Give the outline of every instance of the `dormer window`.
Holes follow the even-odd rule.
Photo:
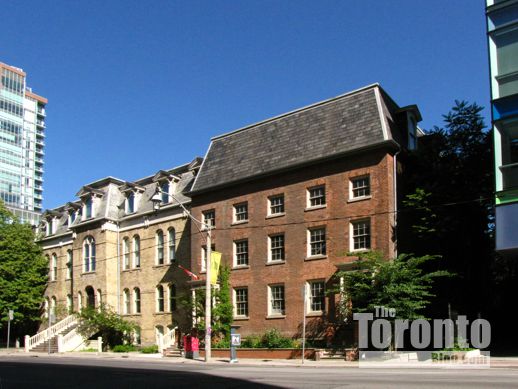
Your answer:
[[[84,218],[87,219],[92,218],[93,216],[93,199],[90,197],[89,197],[85,200],[84,205]]]
[[[162,198],[162,203],[166,204],[167,203],[169,202],[170,187],[170,183],[167,181],[160,183],[160,187]]]
[[[48,220],[46,221],[45,222],[45,235],[47,236],[51,235],[51,224]]]
[[[417,147],[417,125],[415,119],[411,116],[410,115],[408,122],[408,149],[411,150],[415,150]]]
[[[135,211],[135,193],[133,192],[131,192],[127,195],[126,200],[126,213],[134,213]]]

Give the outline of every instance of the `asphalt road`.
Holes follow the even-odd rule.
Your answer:
[[[118,360],[75,358],[49,358],[45,357],[31,358],[10,357],[0,360],[0,389],[79,388],[97,389],[140,388],[150,389],[155,388],[347,388],[444,388],[448,387],[465,388],[518,388],[518,370],[493,368],[484,370],[412,369],[399,370],[379,369],[366,369],[335,367],[304,367],[284,366],[268,367],[264,366],[181,364],[164,361]]]

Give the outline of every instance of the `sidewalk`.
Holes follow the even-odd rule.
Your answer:
[[[135,352],[125,353],[121,353],[105,352],[101,353],[89,352],[70,352],[59,354],[35,353],[35,352],[26,353],[22,350],[10,349],[11,350],[0,349],[0,361],[5,360],[11,357],[23,357],[32,358],[37,357],[68,358],[113,359],[125,359],[176,364],[205,365],[204,358],[193,359],[162,357],[162,354],[144,354]],[[358,368],[358,362],[352,362],[336,359],[315,361],[313,360],[305,360],[303,365],[301,359],[239,359],[236,365],[243,366],[266,366],[271,367],[276,366],[295,367],[299,366],[310,367],[331,367]],[[492,357],[490,362],[491,368],[501,368],[518,369],[518,357]],[[228,358],[213,358],[209,365],[231,365]]]

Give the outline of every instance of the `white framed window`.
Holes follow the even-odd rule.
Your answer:
[[[164,235],[161,229],[156,232],[156,264],[159,265],[163,265],[164,263]]]
[[[71,209],[68,212],[68,224],[69,226],[73,224],[75,222],[77,215],[76,211],[75,211]]]
[[[408,148],[409,150],[413,150],[417,149],[417,125],[415,120],[411,115],[408,120]]]
[[[135,192],[131,191],[127,194],[125,201],[125,206],[127,215],[128,214],[134,213],[136,210],[136,196]]]
[[[326,205],[326,200],[325,185],[320,185],[322,186],[317,186],[310,188],[308,188],[307,193],[307,206],[308,208],[317,207],[322,207]]]
[[[280,262],[285,260],[285,238],[284,234],[277,234],[268,237],[269,253],[269,259],[268,257],[269,262]]]
[[[96,251],[95,240],[90,236],[86,237],[83,243],[83,272],[94,272],[96,269]]]
[[[169,181],[162,181],[164,182],[160,183],[160,188],[162,199],[161,199],[163,204],[165,204],[169,203],[170,199],[170,185]]]
[[[50,226],[51,224],[51,229],[50,233],[53,234],[55,234],[57,230],[58,220],[56,217],[54,217],[51,219]]]
[[[370,219],[360,220],[351,222],[350,227],[351,243],[351,251],[366,250],[370,249],[371,247]]]
[[[168,231],[168,248],[169,258],[168,256],[169,263],[173,263],[176,259],[176,232],[174,228],[170,228]]]
[[[327,255],[326,242],[326,231],[325,227],[314,228],[308,229],[308,257],[319,256],[323,256]]]
[[[271,216],[277,215],[281,215],[285,213],[284,196],[284,194],[282,194],[278,195],[272,196],[268,198],[268,215]]]
[[[133,267],[136,268],[140,268],[141,264],[140,249],[140,239],[139,235],[134,235],[133,238]]]
[[[208,210],[203,212],[203,219],[204,225],[207,225],[213,228],[215,227],[215,211],[213,208],[212,210]]]
[[[234,212],[234,222],[238,223],[240,222],[244,222],[248,221],[248,203],[244,202],[244,203],[237,204],[233,206]]]
[[[83,207],[84,209],[83,216],[84,214],[84,219],[88,219],[93,217],[94,215],[94,202],[92,197],[89,197],[85,199]]]
[[[370,175],[364,175],[364,176],[352,178],[350,181],[350,199],[355,199],[367,197],[371,196],[370,183]]]
[[[57,256],[54,252],[51,257],[50,270],[50,281],[56,281],[57,279]]]
[[[311,313],[319,313],[325,311],[325,284],[324,280],[313,280],[306,283],[307,311]]]
[[[123,259],[123,270],[128,270],[130,267],[130,245],[129,240],[128,238],[124,238],[122,243]]]
[[[156,311],[159,312],[164,312],[164,289],[162,285],[158,285],[156,288]]]
[[[130,314],[130,293],[128,289],[124,289],[123,292],[123,314]]]
[[[68,250],[67,253],[66,272],[66,279],[72,279],[73,275],[73,252],[72,250]]]
[[[133,289],[133,310],[135,314],[140,314],[141,312],[141,293],[139,288],[137,287]]]
[[[48,236],[51,234],[51,225],[50,221],[46,221],[44,222],[45,228],[45,235]]]
[[[244,287],[240,287],[238,288],[234,288],[234,317],[248,317],[248,288]]]
[[[236,267],[243,266],[247,266],[249,262],[248,242],[247,238],[243,240],[235,241],[234,244],[234,266]]]
[[[207,248],[206,246],[202,246],[201,253],[201,271],[204,272],[206,271],[207,257]],[[215,251],[215,245],[212,245],[211,247],[212,251]]]
[[[283,284],[278,284],[276,285],[269,285],[268,288],[269,306],[269,310],[268,314],[271,316],[280,316],[285,315],[285,290]]]

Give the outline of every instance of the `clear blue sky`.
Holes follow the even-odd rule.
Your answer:
[[[426,129],[442,124],[442,115],[450,109],[455,99],[466,99],[487,107],[489,103],[489,83],[483,0],[433,0],[263,1],[131,1],[127,0],[81,1],[47,1],[1,0],[0,61],[23,68],[34,91],[48,98],[44,206],[51,208],[73,199],[82,185],[109,175],[130,181],[153,174],[158,170],[180,165],[205,154],[211,137],[378,81],[400,105],[418,104],[424,119],[420,126]]]

